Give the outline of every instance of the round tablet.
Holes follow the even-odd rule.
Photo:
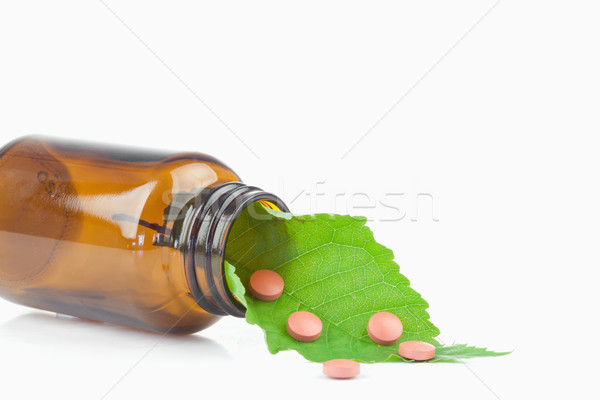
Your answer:
[[[288,318],[286,329],[290,336],[297,340],[304,342],[311,342],[315,340],[319,337],[322,330],[322,321],[315,315],[306,311],[298,311],[291,314]]]
[[[433,359],[435,356],[435,347],[431,344],[425,342],[419,341],[408,341],[399,344],[399,355],[405,358],[414,360],[419,361],[423,361]]]
[[[333,359],[323,363],[323,373],[331,378],[344,379],[352,378],[356,376],[360,373],[360,364],[356,361],[345,359]]]
[[[394,314],[387,312],[379,312],[370,317],[367,327],[367,332],[370,338],[375,342],[382,345],[392,345],[399,339],[403,331],[403,325],[399,318]]]
[[[249,282],[249,288],[252,296],[260,300],[267,301],[273,301],[280,297],[283,291],[284,285],[283,278],[277,273],[271,270],[263,269],[254,272],[251,276]]]

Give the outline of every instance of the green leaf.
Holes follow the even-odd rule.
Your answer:
[[[235,272],[235,267],[225,261],[224,263],[225,275],[228,287],[231,292],[238,301],[246,307],[247,307],[247,303],[245,297],[245,288],[244,286]]]
[[[236,274],[243,286],[247,287],[250,275],[258,269],[273,269],[284,278],[285,287],[281,298],[271,302],[264,302],[245,294],[247,322],[258,325],[264,330],[269,351],[273,353],[293,348],[310,361],[320,362],[336,358],[354,359],[361,362],[408,361],[397,355],[399,343],[389,346],[378,345],[369,338],[366,329],[370,316],[379,311],[388,311],[398,316],[403,323],[404,331],[400,341],[418,340],[432,343],[438,347],[439,355],[434,361],[452,361],[459,358],[496,354],[464,345],[442,346],[434,339],[440,332],[429,320],[428,304],[409,284],[409,280],[400,273],[391,250],[376,242],[370,229],[365,226],[366,218],[325,214],[298,216],[267,209],[257,203],[250,206],[237,218],[230,231],[225,250],[225,258],[230,265],[226,269],[233,294],[242,294],[233,282]],[[288,315],[299,310],[311,311],[323,321],[322,335],[314,342],[306,343],[295,340],[285,331]],[[230,268],[235,265],[235,274]]]
[[[497,352],[478,347],[466,345],[467,344],[453,344],[448,346],[444,345],[436,346],[436,355],[434,359],[427,361],[430,362],[442,362],[451,363],[460,362],[461,360],[479,357],[493,357],[507,355],[512,352]],[[411,360],[405,359],[399,355],[395,354],[386,361],[393,361],[414,362]]]
[[[453,362],[458,360],[479,357],[493,357],[507,355],[512,352],[497,352],[489,350],[485,347],[483,348],[461,344],[453,344],[448,346],[441,346],[436,349],[436,358],[431,361],[446,362]]]

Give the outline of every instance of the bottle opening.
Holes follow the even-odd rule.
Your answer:
[[[198,304],[208,312],[218,315],[230,315],[241,317],[245,315],[245,308],[233,295],[229,289],[225,275],[224,266],[225,246],[229,232],[236,218],[251,204],[258,203],[268,208],[280,211],[289,212],[288,208],[283,201],[276,196],[255,187],[248,186],[239,182],[230,182],[213,189],[202,200],[198,206],[191,231],[189,257],[186,267],[192,292]]]

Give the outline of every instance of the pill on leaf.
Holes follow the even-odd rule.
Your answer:
[[[296,311],[288,317],[286,328],[290,336],[297,340],[304,342],[311,342],[315,340],[319,337],[322,330],[322,321],[315,315],[306,311]]]
[[[407,359],[410,359],[418,361],[424,361],[432,359],[435,357],[435,347],[431,344],[425,342],[419,341],[408,341],[399,344],[399,355]]]
[[[394,314],[387,312],[379,312],[371,316],[367,325],[367,332],[370,338],[375,342],[382,345],[392,345],[399,339],[403,331],[403,325],[399,318]]]
[[[283,278],[276,272],[271,270],[264,269],[254,272],[251,276],[249,282],[249,288],[252,296],[260,300],[267,301],[273,301],[280,297],[283,292],[284,284]]]

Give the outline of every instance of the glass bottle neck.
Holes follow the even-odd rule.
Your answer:
[[[246,185],[240,182],[229,182],[214,188],[206,189],[192,199],[190,206],[184,211],[185,215],[183,219],[181,249],[184,253],[186,274],[192,294],[199,305],[208,312],[217,315],[230,315],[241,317],[245,316],[245,307],[239,303],[231,293],[228,287],[224,272],[224,260],[226,240],[231,226],[244,208],[257,201],[262,201],[268,206],[282,211],[289,212],[288,208],[283,201],[276,196],[258,188]]]

